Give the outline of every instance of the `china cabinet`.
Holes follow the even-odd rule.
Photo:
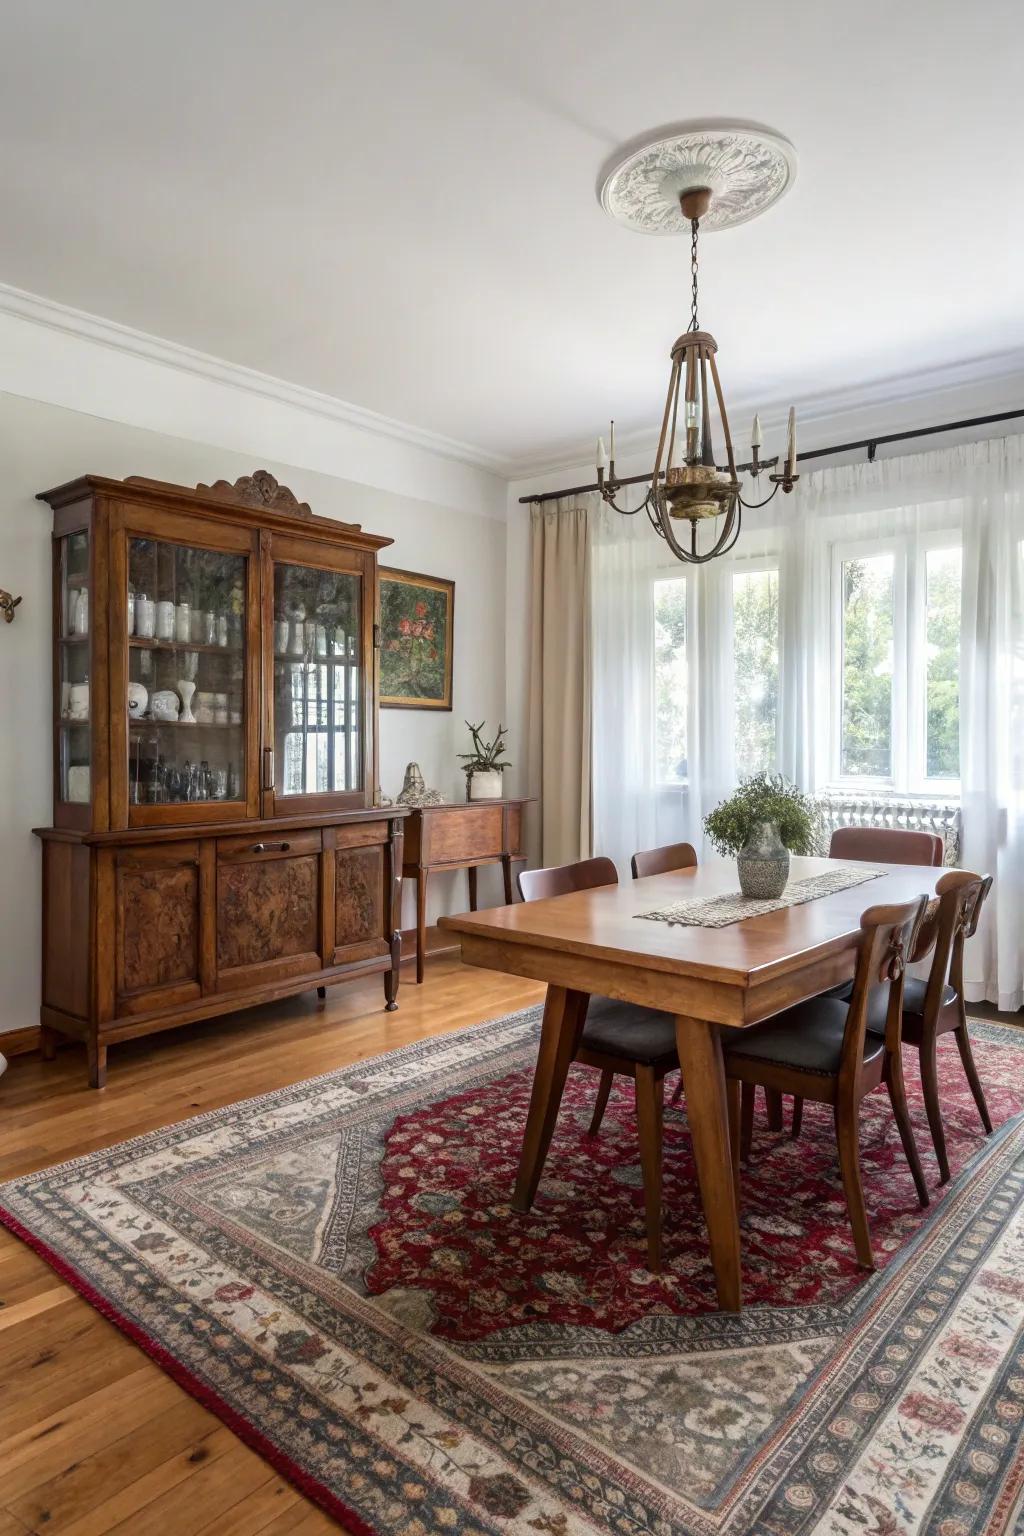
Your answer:
[[[404,811],[377,808],[377,551],[392,541],[313,513],[264,470],[236,482],[186,488],[134,477],[123,482],[88,476],[40,495],[53,511],[53,825],[36,831],[43,842],[43,1048],[50,1055],[60,1034],[85,1041],[92,1085],[103,1085],[108,1046],[126,1038],[371,972],[383,972],[387,1008],[396,1007]]]

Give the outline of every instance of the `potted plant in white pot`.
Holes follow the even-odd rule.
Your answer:
[[[704,829],[715,848],[724,855],[735,855],[742,895],[769,900],[781,896],[789,877],[790,853],[813,855],[816,847],[816,813],[813,803],[782,776],[762,772],[752,776],[703,820]]]
[[[504,757],[506,729],[500,723],[493,741],[487,742],[482,735],[486,721],[475,727],[467,721],[467,728],[470,732],[473,750],[468,753],[459,754],[467,777],[467,799],[471,801],[480,800],[501,800],[503,792],[503,769],[511,764]]]

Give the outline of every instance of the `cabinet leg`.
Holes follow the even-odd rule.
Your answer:
[[[416,962],[416,978],[417,984],[421,984],[424,978],[426,923],[427,873],[424,868],[418,872],[417,889],[417,939]]]
[[[477,867],[472,865],[467,868],[470,911],[477,912],[477,876],[478,872]]]
[[[87,1051],[89,1084],[91,1088],[100,1089],[106,1086],[107,1068],[107,1047],[94,1038],[90,1038],[87,1043]]]
[[[40,1047],[42,1059],[46,1061],[52,1061],[56,1058],[58,1038],[58,1032],[51,1027],[42,1024],[41,1029]]]
[[[326,999],[326,994],[327,990],[325,986],[317,986],[316,991],[318,999],[322,1001]]]
[[[401,944],[401,934],[395,933],[391,942],[391,970],[385,974],[385,985],[386,1011],[396,1011],[398,1007],[397,996],[400,978]]]

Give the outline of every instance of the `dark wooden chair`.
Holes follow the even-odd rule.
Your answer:
[[[811,999],[761,1024],[738,1032],[724,1044],[727,1082],[742,1085],[743,1110],[740,1116],[735,1087],[730,1090],[730,1119],[737,1176],[752,1116],[753,1090],[757,1084],[833,1106],[841,1171],[859,1264],[872,1269],[874,1263],[859,1167],[859,1111],[861,1100],[883,1082],[887,1087],[900,1135],[922,1207],[930,1203],[907,1109],[901,1057],[901,1029],[905,965],[913,951],[917,932],[928,904],[924,895],[910,904],[870,907],[861,917],[862,934],[851,1002],[825,996]],[[869,1014],[881,994],[885,1009],[884,1034],[868,1030]]]
[[[941,836],[923,831],[900,829],[865,827],[842,827],[833,832],[830,842],[829,857],[839,859],[844,858],[859,862],[878,862],[892,864],[912,864],[941,867],[944,860],[944,844]]]
[[[661,1228],[663,1086],[665,1076],[679,1067],[673,1016],[665,1013],[608,998],[591,996],[573,1060],[600,1070],[601,1077],[588,1135],[598,1134],[615,1075],[633,1078],[635,1085],[636,1111],[644,1189],[649,1270],[660,1272]],[[618,873],[612,860],[599,857],[560,867],[522,871],[518,876],[519,891],[524,901],[544,899],[618,883]]]
[[[992,876],[983,877],[964,871],[950,871],[936,883],[937,910],[925,919],[912,959],[923,959],[935,945],[928,981],[910,979],[905,983],[902,1016],[902,1042],[918,1048],[925,1104],[942,1184],[950,1179],[941,1109],[937,1072],[937,1043],[940,1036],[952,1032],[986,1135],[992,1132],[992,1124],[971,1047],[964,999],[963,960],[966,940],[974,934],[985,901],[992,886]],[[874,998],[869,1008],[868,1031],[885,1031],[880,999]]]
[[[696,852],[690,843],[682,842],[634,853],[631,860],[631,870],[633,879],[641,878],[696,867],[698,863]]]
[[[828,857],[849,859],[855,862],[876,862],[892,864],[918,864],[936,868],[941,867],[944,860],[944,843],[940,835],[915,830],[863,827],[844,827],[832,833]],[[802,1122],[802,1100],[794,1099],[791,1133],[794,1139],[799,1138]],[[852,983],[843,983],[825,995],[848,1001],[852,993]],[[910,959],[917,961],[927,955],[930,944],[922,949],[922,935],[918,938],[917,951]],[[912,981],[906,984],[911,991],[918,985]]]

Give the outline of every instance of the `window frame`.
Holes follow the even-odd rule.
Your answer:
[[[927,679],[926,675],[927,557],[932,550],[957,550],[962,555],[962,531],[958,526],[913,533],[837,541],[831,545],[830,606],[830,679],[829,788],[845,793],[876,794],[922,798],[959,798],[962,780],[927,776]],[[891,702],[890,772],[888,776],[854,775],[842,773],[844,622],[842,570],[846,562],[886,554],[893,555],[893,664]]]

